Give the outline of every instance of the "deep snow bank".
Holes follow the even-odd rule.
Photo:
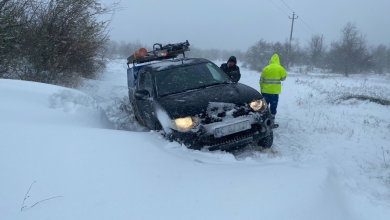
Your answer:
[[[153,132],[133,132],[113,130],[101,114],[99,106],[108,109],[117,94],[126,95],[126,86],[122,78],[124,68],[118,68],[121,72],[107,75],[103,81],[89,81],[90,88],[96,95],[93,99],[85,94],[54,86],[36,83],[5,80],[0,80],[0,178],[0,219],[60,219],[239,219],[387,219],[390,214],[388,199],[379,200],[366,192],[379,186],[375,181],[367,181],[359,175],[354,158],[366,157],[372,161],[373,152],[364,148],[369,138],[358,140],[358,136],[345,134],[341,136],[320,128],[321,122],[312,123],[312,117],[324,120],[328,114],[323,113],[324,106],[330,113],[350,109],[345,106],[320,105],[316,102],[297,104],[301,95],[312,92],[309,87],[294,83],[294,79],[285,83],[279,119],[281,126],[275,134],[275,153],[248,153],[236,158],[230,154],[219,152],[204,152],[190,150],[176,143],[169,143]],[[242,82],[257,88],[259,74],[243,69]],[[381,128],[366,125],[365,131],[373,135],[375,131],[386,132]],[[24,204],[26,208],[20,211],[24,196],[33,181],[35,181]],[[360,124],[359,120],[346,122],[346,129]],[[45,201],[31,208],[37,202],[55,196],[63,197]],[[358,105],[358,111],[364,112],[363,105]],[[338,119],[340,114],[332,114]],[[384,143],[385,139],[376,142]]]
[[[3,107],[0,110],[3,125],[6,123],[26,125],[24,124],[34,124],[40,126],[46,125],[65,126],[79,126],[111,129],[114,126],[109,121],[105,113],[96,102],[94,99],[78,91],[52,85],[25,81],[11,80],[0,79],[0,98]]]

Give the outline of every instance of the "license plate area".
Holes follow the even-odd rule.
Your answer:
[[[233,124],[226,125],[215,128],[214,132],[214,136],[215,138],[219,138],[225,136],[235,133],[237,133],[246,130],[251,129],[251,125],[249,120],[245,120],[245,121],[238,122]]]

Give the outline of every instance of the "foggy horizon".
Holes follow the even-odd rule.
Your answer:
[[[323,35],[327,45],[341,37],[341,29],[349,22],[355,23],[358,30],[365,35],[369,45],[390,44],[390,29],[387,23],[390,19],[390,14],[386,12],[390,7],[390,1],[382,0],[371,1],[355,0],[346,0],[342,2],[334,0],[320,1],[301,0],[297,1],[289,0],[264,0],[256,1],[252,0],[234,1],[207,1],[203,0],[191,1],[165,0],[167,1],[146,0],[142,1],[121,2],[123,9],[116,12],[110,27],[110,39],[119,42],[133,42],[138,41],[143,45],[151,46],[155,43],[176,43],[188,40],[193,47],[204,49],[214,48],[219,49],[246,51],[250,46],[263,39],[269,42],[283,42],[290,37],[292,18],[293,10],[298,18],[294,21],[293,38],[298,38],[301,45],[305,45],[312,35]],[[102,0],[102,4],[110,4],[116,0]]]

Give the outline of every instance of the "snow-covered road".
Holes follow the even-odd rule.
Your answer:
[[[206,152],[189,150],[177,143],[171,143],[161,138],[160,134],[139,127],[126,113],[125,107],[127,96],[126,65],[121,61],[111,61],[105,74],[98,80],[88,80],[77,90],[38,83],[0,79],[0,219],[10,220],[19,219],[178,219],[300,219],[389,219],[390,212],[390,107],[356,99],[340,100],[349,94],[389,97],[390,76],[370,76],[358,75],[347,78],[337,75],[288,73],[287,80],[283,83],[277,117],[280,128],[276,129],[273,149],[260,152],[243,152],[236,156],[222,152]],[[258,90],[259,73],[242,68],[242,82]],[[22,201],[31,185],[27,199]],[[34,203],[44,200],[33,207]],[[23,201],[25,207],[21,212]]]

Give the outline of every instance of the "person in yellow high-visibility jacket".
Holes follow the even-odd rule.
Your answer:
[[[279,99],[279,95],[281,92],[281,81],[284,81],[286,78],[286,72],[284,68],[280,65],[279,56],[276,54],[274,54],[271,59],[268,66],[264,68],[261,74],[260,81],[260,89],[263,96],[270,108],[271,113],[274,121],[274,127],[278,127],[278,124],[275,124],[275,116],[277,112],[277,107]]]

